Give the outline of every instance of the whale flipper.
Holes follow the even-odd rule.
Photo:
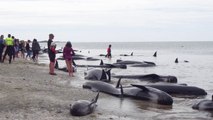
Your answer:
[[[90,104],[89,105],[89,106],[97,102],[97,101],[99,97],[99,90],[98,93],[94,99],[92,99]]]
[[[111,69],[110,69],[106,71],[106,73],[108,76],[108,82],[112,81],[111,80]]]
[[[132,86],[137,87],[143,90],[144,91],[149,91],[149,89],[148,89],[144,86],[141,85],[131,84]]]
[[[119,88],[121,79],[123,78],[121,77],[120,77],[116,85],[116,88]]]

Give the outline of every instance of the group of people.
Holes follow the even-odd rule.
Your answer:
[[[56,75],[55,71],[54,73],[55,64],[56,60],[55,61],[57,51],[56,50],[56,44],[57,43],[53,42],[54,36],[53,34],[49,34],[49,38],[47,43],[48,49],[48,54],[50,62],[49,65],[49,74],[52,75]],[[67,68],[69,75],[70,76],[74,77],[73,73],[73,69],[72,65],[73,61],[72,56],[76,54],[75,53],[73,49],[72,50],[72,45],[70,41],[68,41],[64,47],[63,50],[63,55]],[[111,55],[111,43],[107,49],[107,57],[109,58],[113,57]]]
[[[56,45],[54,41],[53,43],[54,36],[53,34],[49,34],[49,39],[47,43],[48,49],[48,54],[50,62],[49,67],[49,74],[52,75],[56,75],[56,73],[54,71],[55,62],[56,60],[55,61],[57,51],[56,50]],[[63,56],[65,60],[65,62],[67,66],[67,68],[69,75],[70,76],[74,77],[73,73],[72,60],[72,56],[75,54],[73,48],[72,50],[72,45],[70,41],[68,41],[65,46],[63,50]]]
[[[10,34],[8,34],[7,38],[4,39],[4,35],[1,35],[0,38],[0,62],[4,62],[5,59],[8,54],[9,58],[9,63],[12,63],[12,57],[14,61],[15,59],[15,57],[19,57],[19,55],[23,58],[27,59],[28,57],[31,58],[31,52],[33,52],[32,60],[35,61],[39,60],[38,59],[38,56],[40,49],[41,51],[40,46],[37,40],[38,39],[33,39],[32,45],[30,44],[31,42],[30,40],[24,41],[25,40],[20,40],[16,38]],[[57,51],[56,48],[56,44],[57,43],[53,42],[54,36],[53,34],[49,34],[49,38],[47,43],[48,49],[48,54],[50,62],[49,65],[49,74],[52,75],[56,75],[56,73],[54,71],[56,59],[56,55]],[[70,41],[68,41],[64,47],[63,52],[63,57],[64,57],[67,68],[69,75],[73,77],[73,69],[72,64],[73,62],[72,57],[75,53],[73,49],[72,50],[72,45]],[[110,44],[107,50],[107,57],[110,58],[111,58],[111,46]],[[25,53],[27,53],[26,57],[25,54]]]
[[[32,60],[37,61],[38,59],[38,54],[40,50],[40,46],[37,40],[37,39],[34,38],[32,43],[31,45],[31,40],[23,41],[25,40],[20,40],[17,38],[16,38],[10,34],[8,34],[8,35],[5,39],[3,34],[2,36],[1,34],[0,39],[0,62],[4,62],[4,61],[8,55],[9,59],[9,63],[11,63],[13,58],[14,61],[16,59],[14,58],[22,57],[20,58],[28,59],[28,56],[31,60],[31,53],[33,53]],[[24,54],[27,53],[26,55]]]

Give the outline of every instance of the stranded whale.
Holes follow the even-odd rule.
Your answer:
[[[76,101],[73,105],[70,105],[70,114],[74,116],[82,116],[87,115],[93,112],[95,109],[97,105],[96,104],[97,101],[99,96],[99,93],[98,93],[95,98],[90,101],[86,100],[80,100]]]
[[[192,108],[195,109],[202,110],[213,111],[213,94],[212,96],[212,100],[203,100],[193,105]]]
[[[75,66],[78,67],[88,67],[101,68],[116,68],[125,69],[128,67],[126,65],[120,64],[107,64],[103,63],[102,59],[100,65],[79,65],[74,63]]]
[[[164,82],[177,83],[177,78],[174,76],[165,76],[154,74],[147,74],[143,75],[115,75],[111,77],[118,78],[133,79],[138,79],[142,81],[158,82]]]
[[[110,82],[111,80],[111,72],[110,74],[111,69],[107,70],[96,68],[94,68],[89,70],[85,72],[84,73],[85,77],[84,78],[88,80],[98,80],[106,82]]]
[[[120,64],[127,65],[131,65],[131,67],[150,67],[155,66],[157,65],[153,62],[143,61],[144,62],[138,61],[124,60],[117,60],[117,62],[113,64]]]
[[[152,87],[163,91],[169,94],[182,95],[207,95],[206,91],[200,88],[193,86],[180,85],[176,84],[153,84],[151,85],[144,85],[147,86]]]
[[[83,88],[87,88],[92,90],[94,91],[98,91],[102,92],[115,96],[119,96],[128,97],[136,99],[150,101],[158,104],[167,105],[172,105],[173,101],[172,97],[166,93],[160,90],[150,87],[143,86],[139,85],[132,85],[128,87],[123,88],[122,85],[120,85],[120,79],[115,87],[112,85],[108,83],[97,81],[93,81],[84,83]],[[120,86],[120,88],[118,87]]]

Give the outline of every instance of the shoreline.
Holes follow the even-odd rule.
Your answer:
[[[80,88],[70,85],[70,82],[74,82],[79,79],[81,75],[79,73],[75,73],[75,77],[69,77],[67,73],[56,70],[57,75],[53,76],[48,74],[48,66],[44,64],[40,64],[34,63],[30,61],[17,59],[17,60],[12,62],[12,64],[8,64],[5,60],[5,63],[0,63],[0,107],[0,115],[2,120],[23,119],[41,119],[46,120],[61,119],[65,120],[66,119],[74,119],[79,120],[86,119],[84,120],[93,119],[102,119],[97,116],[103,114],[96,111],[89,115],[81,117],[77,117],[71,116],[69,112],[70,104],[77,100],[83,99],[88,100],[92,99],[91,97],[95,95],[93,92]],[[105,119],[106,119],[106,116],[101,116]]]

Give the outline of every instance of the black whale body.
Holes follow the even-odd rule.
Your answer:
[[[98,93],[95,98],[95,99],[90,100],[92,101],[84,100],[80,100],[76,101],[72,106],[71,104],[70,110],[70,114],[74,116],[84,116],[89,114],[93,112],[95,109],[97,105],[96,103],[98,99],[99,95],[99,93]]]
[[[213,94],[212,96],[212,100],[203,100],[197,103],[192,106],[193,109],[202,110],[213,111]]]
[[[118,78],[133,79],[138,79],[142,81],[158,82],[164,82],[177,83],[177,78],[174,76],[165,76],[154,74],[147,74],[143,75],[115,75],[111,77]]]
[[[131,67],[152,67],[157,65],[153,62],[143,61],[144,62],[138,61],[124,60],[117,60],[117,62],[113,64],[120,64],[127,65],[131,65]]]
[[[122,95],[121,90],[117,89],[116,87],[111,84],[99,81],[88,81],[90,82],[86,82],[83,84],[83,88],[90,89],[93,91],[97,91],[101,92],[115,96],[120,96]]]
[[[91,57],[87,57],[86,60],[89,61],[96,61],[101,59]]]
[[[116,64],[123,64],[127,65],[132,64],[139,64],[143,62],[138,61],[124,60],[118,60],[117,59]]]
[[[116,68],[125,69],[128,67],[126,65],[122,64],[107,64],[103,63],[102,59],[100,65],[81,65],[77,64],[74,62],[73,64],[77,67],[87,67],[100,68]]]
[[[132,97],[132,98],[144,100],[150,101],[158,104],[165,105],[171,105],[173,104],[173,100],[171,96],[168,94],[162,91],[155,88],[139,85],[132,84],[132,87],[124,88],[123,87],[123,92],[124,96]]]
[[[154,84],[150,85],[144,85],[147,86],[152,87],[163,91],[169,94],[184,95],[207,95],[207,92],[203,89],[198,87],[192,86],[181,85],[175,84]]]
[[[152,62],[145,61],[140,63],[134,64],[132,64],[131,67],[153,67],[157,65],[153,62]]]

